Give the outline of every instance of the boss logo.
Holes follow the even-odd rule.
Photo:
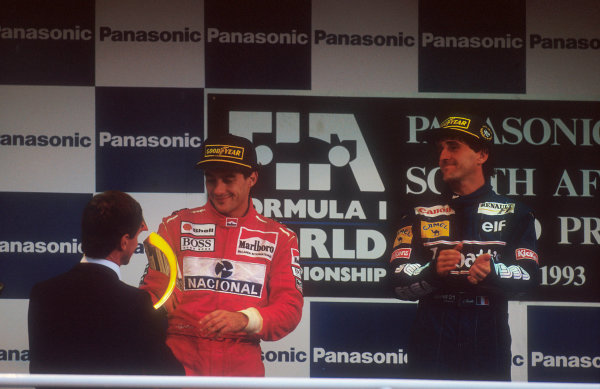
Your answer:
[[[181,237],[181,251],[187,250],[199,252],[210,252],[214,251],[214,239],[210,238],[211,239],[199,239],[188,237]]]

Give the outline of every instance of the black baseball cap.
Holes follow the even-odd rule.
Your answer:
[[[200,169],[216,168],[234,168],[251,171],[258,170],[256,151],[252,142],[246,138],[230,134],[224,134],[219,136],[211,137],[206,139],[202,148],[202,155],[200,160],[196,165]]]
[[[454,115],[443,120],[438,128],[433,128],[425,132],[425,137],[428,142],[434,144],[438,140],[449,137],[457,137],[464,140],[470,144],[477,144],[490,149],[493,143],[493,132],[486,123],[480,118],[474,115]]]

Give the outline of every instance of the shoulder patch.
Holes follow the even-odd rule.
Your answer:
[[[397,231],[396,237],[394,243],[394,247],[400,244],[408,244],[412,243],[413,234],[412,233],[412,226],[409,225],[402,228]]]

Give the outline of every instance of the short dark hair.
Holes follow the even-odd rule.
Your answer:
[[[463,139],[468,146],[476,152],[483,151],[487,153],[488,157],[486,161],[482,166],[482,171],[487,182],[490,178],[494,173],[494,164],[492,151],[490,146],[483,144],[479,142],[472,141],[471,139]]]
[[[123,235],[135,236],[144,221],[140,204],[128,194],[120,191],[111,190],[95,195],[85,207],[83,213],[81,226],[82,234],[82,249],[86,256],[93,258],[106,258],[110,252],[120,247],[120,240]]]

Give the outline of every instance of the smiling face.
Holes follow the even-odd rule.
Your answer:
[[[206,186],[206,190],[210,201],[218,212],[228,217],[241,217],[247,212],[249,205],[250,189],[256,184],[258,175],[254,170],[247,178],[243,174],[237,171],[229,169],[205,169]]]
[[[449,138],[437,142],[437,148],[439,155],[439,166],[444,180],[457,194],[467,194],[479,188],[485,181],[482,167],[488,157],[487,152],[483,151],[476,152],[464,142],[458,139],[453,139]]]

